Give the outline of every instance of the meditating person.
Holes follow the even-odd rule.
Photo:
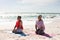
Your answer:
[[[16,34],[20,34],[22,36],[26,36],[26,35],[23,31],[23,26],[21,18],[21,16],[18,16],[17,19],[16,24],[12,32]]]
[[[44,36],[51,38],[53,37],[51,36],[50,35],[45,33],[44,30],[45,30],[45,26],[43,20],[42,19],[42,15],[39,15],[38,17],[38,21],[37,19],[35,26],[36,32],[36,34]]]
[[[45,28],[44,23],[42,19],[42,15],[39,15],[38,17],[38,21],[37,19],[35,26],[36,32],[36,34],[42,35],[46,33],[44,33]]]
[[[17,19],[16,24],[13,30],[13,33],[19,34],[22,33],[23,29],[23,24],[22,23],[21,16],[18,16]]]

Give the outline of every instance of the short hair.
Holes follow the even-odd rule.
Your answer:
[[[17,19],[22,17],[20,16],[18,16]]]
[[[37,16],[40,17],[42,17],[42,15]]]

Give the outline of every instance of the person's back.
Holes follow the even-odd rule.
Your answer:
[[[22,22],[21,20],[17,20],[16,25],[14,25],[18,28],[16,29],[22,29],[23,31],[23,27]]]
[[[14,33],[18,33],[22,32],[23,28],[21,17],[22,16],[18,16],[17,19],[16,24],[13,31]]]
[[[36,21],[37,28],[40,29],[43,27],[45,27],[43,21],[43,20],[39,21]]]

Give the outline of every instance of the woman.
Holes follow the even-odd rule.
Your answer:
[[[16,24],[13,30],[13,33],[21,33],[23,31],[23,27],[22,23],[21,16],[18,16],[17,19]]]

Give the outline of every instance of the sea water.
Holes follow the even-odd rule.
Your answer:
[[[38,15],[42,15],[43,17],[42,18],[45,24],[50,23],[56,18],[59,18],[60,17],[60,13],[41,13],[29,12],[9,12],[5,13],[0,13],[0,25],[5,25],[3,26],[7,25],[11,26],[9,25],[15,25],[16,19],[17,21],[17,16],[21,16],[22,18],[23,24],[26,25],[34,25],[37,19]]]

